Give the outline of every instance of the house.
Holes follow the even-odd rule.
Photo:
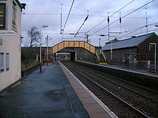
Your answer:
[[[22,9],[24,9],[26,4],[22,3],[21,3],[17,0],[1,0],[0,3],[0,92],[17,81],[21,78],[21,13]]]
[[[155,52],[154,50],[150,50],[149,47],[151,43],[157,45],[156,49],[158,50],[158,36],[154,33],[148,33],[150,34],[146,34],[138,36],[134,36],[131,38],[123,40],[120,40],[112,41],[112,44],[111,42],[106,44],[102,49],[104,53],[106,56],[107,61],[109,64],[112,60],[112,63],[122,63],[123,59],[123,54],[142,54],[142,53],[147,55],[147,60],[150,60],[153,64]],[[157,56],[158,58],[158,53]]]

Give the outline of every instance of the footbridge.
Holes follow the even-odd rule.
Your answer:
[[[69,47],[73,48],[74,47],[79,48],[83,48],[94,54],[96,54],[96,51],[95,46],[92,45],[84,41],[63,41],[61,42],[56,45],[52,47],[52,50],[53,54],[58,52],[65,48],[71,48]]]
[[[100,56],[101,57],[102,57],[104,61],[106,60],[105,55],[104,55],[102,50],[90,44],[85,41],[63,41],[59,43],[52,47],[52,52],[53,54],[64,51],[66,52],[70,52],[71,54],[71,60],[75,60],[76,58],[78,59],[85,58],[83,59],[87,58],[91,58],[95,59],[96,56],[98,62],[102,61],[101,60]],[[82,50],[84,49],[85,51]]]

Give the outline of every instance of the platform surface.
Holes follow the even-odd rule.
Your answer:
[[[85,108],[89,114],[90,117],[93,118],[117,118],[117,116],[99,99],[89,90],[86,86],[67,69],[59,62],[60,65],[68,79],[75,91],[77,95],[81,101]]]
[[[7,91],[0,95],[0,118],[90,118],[90,117],[82,103],[76,94],[70,83],[61,68],[57,62],[53,62],[55,64],[46,66],[46,65],[42,67],[42,73],[39,73],[39,70],[36,70],[32,72],[32,73],[22,80],[22,84],[21,82],[17,83],[14,87],[8,89]]]

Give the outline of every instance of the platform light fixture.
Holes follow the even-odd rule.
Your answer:
[[[42,40],[42,36],[40,39],[40,62],[39,62],[40,74],[42,71],[42,65],[41,56],[42,58],[41,51]],[[45,28],[49,26],[47,25],[42,25],[41,29],[42,28]]]

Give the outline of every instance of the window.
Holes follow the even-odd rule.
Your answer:
[[[5,18],[6,4],[4,3],[0,3],[0,29],[5,29]]]
[[[3,72],[4,70],[4,53],[2,52],[0,52],[0,72]]]
[[[17,3],[13,2],[12,11],[12,25],[15,29],[16,27],[16,4]]]
[[[9,70],[9,53],[6,53],[6,70]]]

